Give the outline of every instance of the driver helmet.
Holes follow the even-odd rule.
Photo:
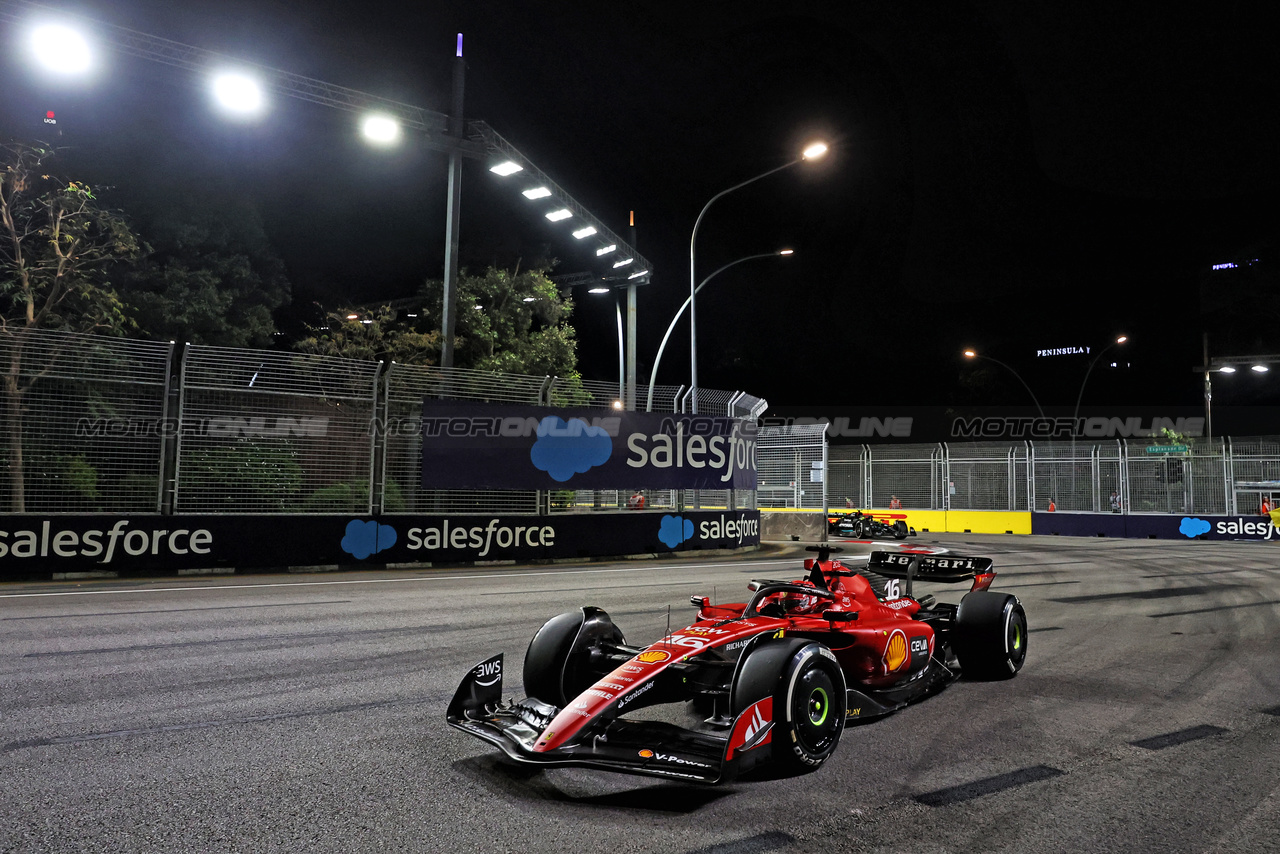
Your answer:
[[[819,601],[819,597],[794,591],[785,591],[779,594],[779,602],[787,613],[804,612],[811,611]],[[798,583],[805,586],[814,587],[812,582],[805,580]]]

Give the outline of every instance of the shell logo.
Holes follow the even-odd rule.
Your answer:
[[[895,630],[890,637],[886,646],[884,662],[889,671],[895,671],[903,666],[909,660],[907,639],[901,630]]]
[[[638,752],[638,754],[641,758],[648,759],[652,758],[654,755],[653,751],[647,749],[643,749]]]
[[[650,664],[664,662],[670,659],[670,654],[662,650],[650,650],[639,654],[636,658],[637,661]]]

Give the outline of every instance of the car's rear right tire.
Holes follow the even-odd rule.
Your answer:
[[[973,591],[964,596],[956,612],[952,642],[964,675],[971,678],[988,679],[1010,678],[1018,673],[1025,661],[1027,650],[1027,622],[1024,610],[1016,596],[988,591]]]

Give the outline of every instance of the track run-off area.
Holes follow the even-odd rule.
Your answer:
[[[496,652],[506,652],[506,695],[522,696],[519,676],[528,639],[548,617],[586,604],[605,608],[632,644],[648,643],[694,619],[690,594],[744,602],[750,578],[799,578],[805,553],[799,544],[773,544],[746,555],[571,564],[0,585],[0,851],[489,852],[877,852],[1280,851],[1280,544],[927,534],[907,542],[993,558],[998,575],[991,589],[1019,596],[1030,626],[1028,660],[1017,678],[999,682],[962,681],[887,718],[847,727],[835,756],[815,773],[789,779],[760,774],[713,788],[579,769],[529,770],[498,759],[498,751],[445,725],[445,707],[467,669]],[[969,585],[917,584],[916,591],[957,603]],[[873,546],[848,542],[841,557],[855,566]]]

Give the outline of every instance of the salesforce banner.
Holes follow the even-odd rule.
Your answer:
[[[0,516],[0,580],[49,576],[58,573],[108,572],[127,573],[205,569],[259,570],[309,566],[402,564],[595,557],[757,546],[760,541],[760,515],[756,510],[721,511],[649,512],[531,516],[501,515],[305,516]]]
[[[422,421],[422,486],[426,489],[527,489],[531,490],[650,489],[757,489],[756,424],[726,417],[543,408],[424,401]]]
[[[1280,541],[1280,534],[1271,519],[1265,516],[1173,515],[1144,515],[1061,513],[1032,513],[1032,534],[1172,539]]]

